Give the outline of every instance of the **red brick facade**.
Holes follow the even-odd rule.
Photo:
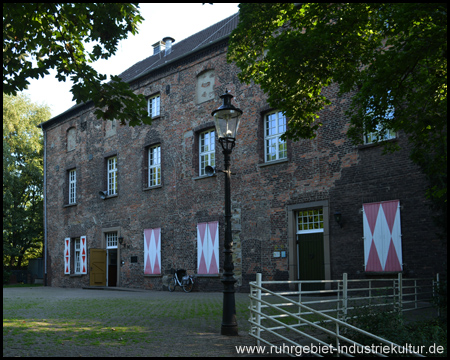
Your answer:
[[[262,272],[265,279],[294,280],[298,277],[296,234],[298,212],[313,208],[323,209],[324,242],[323,277],[327,279],[340,278],[345,271],[352,277],[374,276],[364,272],[363,216],[360,210],[365,203],[400,199],[401,218],[403,273],[415,276],[430,276],[445,268],[446,254],[436,236],[431,214],[424,197],[426,183],[420,172],[409,160],[406,137],[400,133],[395,140],[405,149],[394,154],[382,155],[382,147],[369,145],[354,147],[346,137],[348,122],[344,114],[350,98],[332,98],[333,104],[321,113],[322,126],[315,140],[287,141],[287,159],[268,163],[264,160],[264,116],[270,109],[259,86],[241,84],[237,79],[238,68],[226,62],[226,39],[148,73],[132,83],[136,90],[146,96],[160,95],[160,113],[151,126],[127,127],[104,122],[95,118],[89,105],[77,107],[43,124],[46,140],[46,177],[48,282],[50,286],[78,287],[90,285],[91,269],[85,274],[75,274],[74,243],[72,239],[70,274],[64,274],[64,238],[87,237],[87,265],[91,248],[106,248],[105,232],[115,232],[123,238],[123,243],[109,260],[116,286],[155,289],[163,289],[172,268],[185,268],[190,273],[196,273],[198,243],[197,224],[219,221],[219,273],[223,272],[224,210],[224,176],[220,173],[212,177],[199,177],[199,133],[215,127],[210,113],[221,105],[219,97],[227,88],[234,97],[233,102],[243,113],[235,147],[231,156],[233,176],[231,185],[235,272],[238,290],[245,291],[257,272]],[[160,245],[161,275],[144,275],[144,229],[161,228]],[[148,188],[148,146],[161,145],[161,185]],[[117,195],[102,200],[99,193],[107,188],[107,159],[117,155]],[[199,277],[198,290],[221,290],[222,286],[219,275]],[[69,181],[68,172],[76,168],[76,204],[68,204]],[[215,146],[216,167],[223,168],[223,156],[217,140]],[[75,148],[68,151],[68,131],[75,127]],[[342,228],[332,218],[335,212],[342,213]],[[203,85],[207,89],[213,88],[213,94],[197,90]],[[204,74],[209,74],[212,85],[207,80],[197,81]]]

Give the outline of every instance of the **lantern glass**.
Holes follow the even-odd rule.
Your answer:
[[[234,109],[226,109],[224,110],[220,110],[215,113],[214,118],[217,134],[218,138],[236,138],[237,131],[239,126],[241,112]]]
[[[226,90],[224,94],[219,97],[223,100],[223,103],[218,109],[213,111],[212,115],[214,118],[218,139],[229,138],[235,139],[240,121],[240,117],[242,114],[242,110],[235,108],[231,103],[231,99],[234,97]]]

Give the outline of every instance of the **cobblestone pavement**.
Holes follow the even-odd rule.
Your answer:
[[[254,341],[248,334],[248,294],[236,292],[236,301],[239,335],[234,337],[222,336],[220,333],[223,293],[183,293],[179,288],[174,293],[158,291],[122,291],[118,288],[114,291],[41,287],[28,288],[3,288],[3,356],[176,356],[205,356],[210,357],[237,356],[235,346],[244,345],[254,345]]]
[[[248,335],[249,299],[247,293],[235,293],[236,308],[239,330],[239,336],[232,337],[220,335],[223,293],[203,293],[199,292],[185,293],[177,287],[176,292],[121,289],[76,289],[43,287],[3,288],[3,356],[156,356],[193,356],[202,357],[249,356],[248,353],[238,355],[236,347],[256,345],[254,339]],[[407,321],[420,320],[435,316],[435,309],[426,309],[420,312],[409,312],[405,314]]]

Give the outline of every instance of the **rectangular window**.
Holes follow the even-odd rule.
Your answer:
[[[109,249],[116,249],[118,246],[118,241],[117,232],[107,232],[109,233],[105,233],[106,244],[106,248]]]
[[[80,273],[81,271],[81,250],[80,239],[78,238],[74,240],[75,256],[75,273]]]
[[[281,140],[281,136],[285,133],[286,129],[286,118],[282,112],[276,111],[265,115],[264,124],[264,135],[265,161],[267,162],[279,160],[287,158],[287,146],[285,141]]]
[[[366,272],[397,272],[402,271],[402,246],[400,216],[400,204],[398,200],[380,202],[363,204],[364,263]]]
[[[151,118],[156,117],[160,115],[160,95],[156,95],[148,99],[148,113]]]
[[[375,99],[372,95],[369,100],[369,105],[366,110],[366,115],[372,118],[377,123],[375,131],[366,133],[364,135],[364,144],[370,144],[384,141],[392,139],[396,137],[396,133],[388,128],[384,127],[381,122],[387,121],[392,121],[395,116],[395,109],[392,105],[388,105],[387,110],[384,114],[380,115],[376,115],[374,103],[384,100],[382,99]],[[389,95],[391,91],[389,89],[387,99],[384,101],[393,102],[393,97]]]
[[[69,204],[75,204],[76,202],[76,169],[74,169],[69,171]]]
[[[206,174],[205,170],[206,166],[210,166],[215,167],[215,130],[211,130],[206,132],[201,133],[199,137],[199,165],[200,163],[199,172],[199,176],[205,176]]]
[[[108,195],[113,195],[117,194],[117,157],[115,156],[116,157],[112,157],[107,160],[107,189]]]
[[[384,141],[396,138],[396,133],[393,131],[388,129],[383,131],[381,131],[381,129],[380,125],[377,125],[377,131],[364,134],[364,144],[372,144],[372,143]]]
[[[323,207],[318,209],[313,209],[301,211],[298,212],[297,221],[297,234],[302,234],[319,232],[323,232],[324,230]]]
[[[70,251],[71,253],[70,246],[70,237],[64,239],[64,274],[70,274],[70,266],[71,268],[70,261]]]
[[[73,239],[69,238],[65,238],[64,243],[64,274],[71,274],[72,272],[75,274],[87,274],[87,236],[82,236],[79,238],[75,238]],[[73,267],[71,270],[71,259],[73,262]],[[71,244],[71,240],[73,240],[72,244]],[[71,246],[73,247],[71,250]]]
[[[148,187],[154,186],[161,185],[161,146],[157,145],[149,148],[148,153]]]

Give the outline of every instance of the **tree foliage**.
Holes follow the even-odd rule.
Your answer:
[[[322,90],[333,83],[339,85],[339,94],[352,93],[352,102],[346,113],[350,121],[348,134],[354,143],[362,143],[365,131],[378,133],[378,140],[382,141],[387,131],[405,131],[412,146],[411,159],[419,165],[431,182],[427,193],[437,207],[446,213],[447,200],[447,4],[417,3],[352,3],[348,4],[308,3],[297,6],[291,3],[250,3],[240,5],[240,21],[231,38],[228,60],[235,62],[241,70],[239,77],[241,81],[248,83],[252,81],[260,85],[268,96],[270,106],[284,111],[289,120],[286,137],[296,140],[300,138],[314,138],[321,122],[318,112],[331,103]]]
[[[50,109],[46,106],[42,106],[31,103],[29,99],[23,95],[11,96],[3,94],[3,264],[10,266],[21,266],[24,260],[39,256],[42,250],[43,236],[43,150],[42,131],[37,128],[38,124],[50,119]]]
[[[123,125],[127,121],[131,126],[152,122],[146,111],[146,101],[144,96],[136,94],[117,76],[111,76],[111,82],[104,83],[107,77],[93,69],[90,64],[99,59],[106,59],[115,54],[119,41],[126,38],[130,34],[136,34],[143,19],[140,15],[137,4],[110,3],[3,3],[3,91],[7,94],[14,95],[25,89],[29,83],[27,79],[43,77],[49,73],[49,69],[56,69],[58,81],[65,81],[69,77],[74,83],[71,91],[77,104],[93,101],[97,117],[107,120],[118,119]]]

